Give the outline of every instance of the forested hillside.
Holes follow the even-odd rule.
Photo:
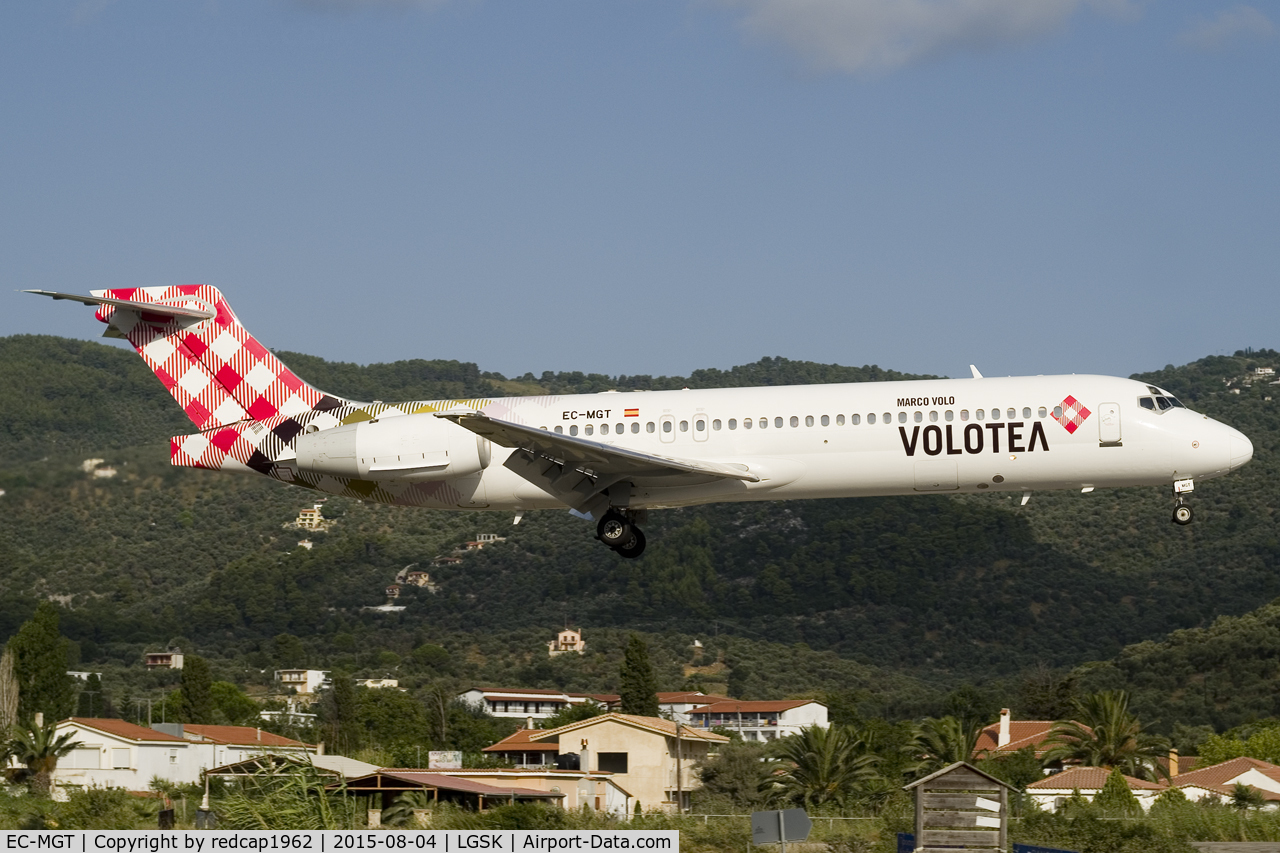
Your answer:
[[[284,527],[315,496],[258,478],[168,468],[166,438],[190,430],[182,414],[134,354],[104,345],[26,335],[0,342],[0,636],[13,631],[41,597],[69,605],[63,624],[86,660],[134,661],[140,649],[181,638],[233,668],[283,666],[275,638],[292,634],[315,664],[394,668],[426,643],[445,648],[458,674],[603,690],[605,675],[538,669],[538,640],[566,622],[609,637],[608,629],[635,629],[670,638],[668,681],[684,679],[694,637],[714,650],[708,684],[733,678],[736,688],[763,697],[803,690],[830,690],[842,678],[883,705],[923,701],[923,685],[1011,679],[1036,666],[1064,667],[1114,657],[1123,647],[1254,610],[1280,595],[1280,539],[1276,531],[1277,406],[1265,381],[1245,384],[1255,366],[1280,367],[1275,351],[1212,358],[1143,376],[1179,394],[1189,406],[1243,429],[1255,442],[1255,461],[1235,475],[1196,486],[1197,522],[1186,529],[1172,526],[1164,488],[1037,494],[1025,508],[1006,496],[922,497],[733,505],[655,512],[648,525],[650,548],[639,561],[620,561],[592,540],[590,527],[562,512],[533,513],[515,528],[506,514],[458,514],[391,508],[332,497],[324,507],[331,529],[311,535]],[[298,374],[328,391],[363,400],[909,378],[890,371],[768,359],[730,370],[699,371],[688,377],[618,377],[548,373],[509,378],[458,362],[414,361],[364,367],[281,353]],[[407,587],[398,613],[370,612],[398,571],[413,563],[430,571],[439,591]],[[439,567],[430,562],[481,532],[500,533],[507,541]],[[1130,650],[1106,678],[1137,682],[1147,667],[1129,665]],[[102,457],[120,473],[98,479],[80,469],[85,457]],[[1205,716],[1187,699],[1187,718]],[[813,670],[801,687],[792,674]],[[790,671],[769,662],[791,659]]]

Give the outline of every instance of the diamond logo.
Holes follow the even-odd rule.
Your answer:
[[[1089,416],[1091,412],[1072,396],[1068,395],[1060,404],[1055,411],[1055,419],[1066,429],[1069,434],[1073,434]]]

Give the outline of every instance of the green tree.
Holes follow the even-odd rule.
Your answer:
[[[717,754],[702,762],[696,772],[703,785],[693,792],[694,810],[706,812],[726,807],[733,813],[746,813],[766,807],[767,795],[763,789],[770,767],[764,760],[766,756],[766,745],[758,742],[732,741],[721,746]]]
[[[1231,807],[1242,813],[1259,809],[1266,805],[1266,799],[1262,791],[1237,781],[1233,787],[1229,801]]]
[[[1136,716],[1129,711],[1129,695],[1122,691],[1105,691],[1088,695],[1074,702],[1077,719],[1060,721],[1055,724],[1047,740],[1049,746],[1043,757],[1046,763],[1059,760],[1090,766],[1118,769],[1131,777],[1154,779],[1168,774],[1159,761],[1168,754],[1168,742],[1163,738],[1150,734]]]
[[[1125,778],[1120,769],[1116,768],[1111,771],[1102,788],[1093,800],[1093,807],[1105,817],[1140,817],[1143,813],[1143,809],[1129,787]]]
[[[649,657],[648,646],[637,634],[631,634],[628,639],[620,672],[621,687],[620,692],[622,713],[656,718],[659,714],[656,679]]]
[[[217,722],[233,725],[246,725],[256,721],[260,710],[259,705],[235,684],[223,681],[215,681],[210,688],[211,697]]]
[[[59,759],[84,744],[72,740],[73,734],[69,732],[57,735],[55,720],[40,726],[29,726],[18,729],[13,738],[10,749],[12,756],[25,766],[29,773],[29,785],[33,796],[47,798],[51,796],[53,774]]]
[[[325,732],[336,754],[348,754],[361,746],[359,703],[356,686],[351,675],[343,671],[334,671],[331,676],[330,686],[321,697],[319,712]]]
[[[920,741],[925,757],[921,769],[929,773],[959,761],[972,762],[977,741],[983,727],[981,720],[975,717],[969,720],[954,716],[946,716],[938,719],[927,719],[920,725]]]
[[[37,712],[43,713],[48,720],[56,721],[70,715],[75,707],[75,699],[73,678],[67,674],[70,643],[59,631],[59,613],[57,607],[49,601],[41,601],[29,621],[23,624],[17,633],[8,643],[14,654],[14,668],[19,694],[18,720],[31,720]]]
[[[107,700],[102,688],[101,678],[98,673],[90,673],[83,686],[78,696],[77,703],[77,715],[83,717],[106,717],[105,709]]]
[[[212,690],[212,679],[208,663],[201,657],[193,655],[185,658],[181,681],[181,722],[196,724],[212,724],[214,720],[214,702]]]
[[[777,759],[776,771],[770,778],[775,794],[802,807],[820,807],[827,804],[838,806],[845,804],[878,776],[876,769],[880,757],[864,750],[856,731],[846,726],[819,727],[815,725],[773,742],[773,752]]]

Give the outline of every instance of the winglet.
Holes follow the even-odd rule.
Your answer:
[[[977,379],[982,379],[983,377],[975,365],[971,364],[970,367],[972,374],[972,378]]]

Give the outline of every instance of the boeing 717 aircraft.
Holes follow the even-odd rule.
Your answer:
[[[984,378],[973,368],[973,378],[823,385],[641,392],[365,404],[335,397],[303,382],[245,330],[218,290],[205,284],[94,291],[89,296],[27,291],[96,306],[107,336],[127,339],[188,415],[198,432],[171,438],[172,465],[227,471],[252,471],[295,486],[369,501],[437,509],[514,511],[517,524],[524,511],[566,507],[597,523],[597,538],[624,558],[639,557],[646,545],[641,526],[648,510],[720,502],[940,493],[1015,492],[1027,499],[1034,490],[1162,485],[1172,488],[1176,524],[1193,520],[1188,498],[1196,481],[1224,475],[1251,460],[1253,445],[1241,432],[1188,409],[1163,389],[1134,380],[1092,375]]]

